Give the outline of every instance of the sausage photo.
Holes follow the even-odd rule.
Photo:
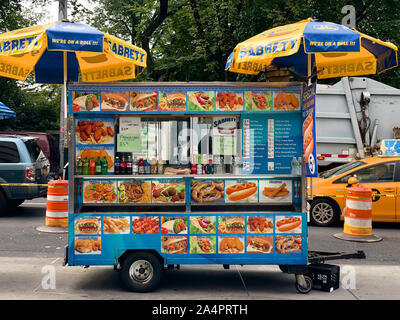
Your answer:
[[[297,228],[301,225],[301,218],[299,217],[290,217],[282,219],[281,219],[276,222],[276,226],[278,231],[281,232],[286,232],[291,231]]]
[[[236,184],[231,186],[226,189],[226,193],[229,200],[232,201],[237,201],[242,200],[248,198],[257,192],[258,188],[256,184],[253,182],[247,182],[249,183]]]

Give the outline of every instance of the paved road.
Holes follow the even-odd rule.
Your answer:
[[[376,243],[360,243],[345,241],[334,238],[333,234],[343,231],[341,227],[333,228],[309,227],[309,250],[354,252],[358,250],[364,250],[367,256],[367,260],[340,260],[334,263],[341,265],[341,277],[343,282],[341,288],[330,293],[314,290],[307,295],[297,294],[294,287],[294,276],[281,273],[277,266],[232,266],[230,270],[223,270],[222,266],[181,266],[181,270],[167,270],[159,289],[154,293],[139,294],[127,292],[120,284],[117,273],[110,267],[91,267],[87,270],[80,267],[62,267],[63,249],[67,241],[67,234],[40,233],[34,228],[45,224],[45,199],[26,202],[14,212],[0,218],[0,299],[177,299],[244,299],[323,299],[330,300],[342,299],[346,300],[363,299],[400,299],[400,225],[392,224],[374,224],[374,233],[383,237],[383,241]],[[46,289],[46,276],[55,271],[56,289]]]

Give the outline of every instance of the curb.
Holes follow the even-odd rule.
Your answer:
[[[351,236],[347,235],[342,232],[343,233],[337,233],[333,235],[334,237],[342,240],[358,242],[368,242],[366,243],[378,242],[382,240],[382,237],[376,235],[366,236],[365,237],[359,236]]]
[[[39,226],[40,227],[36,227],[36,230],[41,232],[50,233],[66,233],[68,232],[68,228],[55,227]]]

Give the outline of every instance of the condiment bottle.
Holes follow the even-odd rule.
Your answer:
[[[197,174],[197,165],[194,163],[192,163],[191,168],[191,174]]]
[[[89,162],[87,157],[85,157],[83,162],[82,173],[84,175],[89,175]]]
[[[96,162],[94,158],[95,157],[91,157],[89,163],[89,175],[95,175],[96,173]]]
[[[138,163],[138,174],[141,175],[145,174],[145,164],[143,158],[140,158],[139,162]]]
[[[78,157],[77,165],[76,170],[77,175],[82,175],[83,173],[83,163],[81,159],[81,157]]]
[[[157,167],[157,173],[159,174],[163,174],[164,170],[164,167],[162,159],[161,158],[158,160]]]
[[[151,167],[150,163],[148,159],[146,159],[145,162],[145,174],[150,174],[151,172]]]
[[[108,157],[104,156],[102,161],[101,164],[101,171],[102,175],[107,175],[108,173],[108,163],[107,158]]]
[[[155,159],[154,157],[151,161],[151,174],[157,174],[158,170],[156,157]]]
[[[102,169],[100,156],[98,156],[96,161],[95,168],[95,174],[97,175],[101,175],[102,173]]]
[[[198,161],[197,164],[197,173],[198,175],[202,175],[203,173],[203,167],[201,161]]]
[[[214,174],[214,167],[213,169],[212,159],[209,159],[208,170],[208,174]]]
[[[138,175],[138,160],[134,157],[133,156],[132,165],[132,174],[134,175]]]

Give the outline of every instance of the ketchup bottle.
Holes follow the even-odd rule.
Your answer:
[[[139,162],[138,163],[138,174],[140,175],[144,175],[145,173],[145,164],[143,158],[140,158]]]
[[[89,163],[89,175],[95,175],[96,173],[96,163],[94,157],[91,157]]]

